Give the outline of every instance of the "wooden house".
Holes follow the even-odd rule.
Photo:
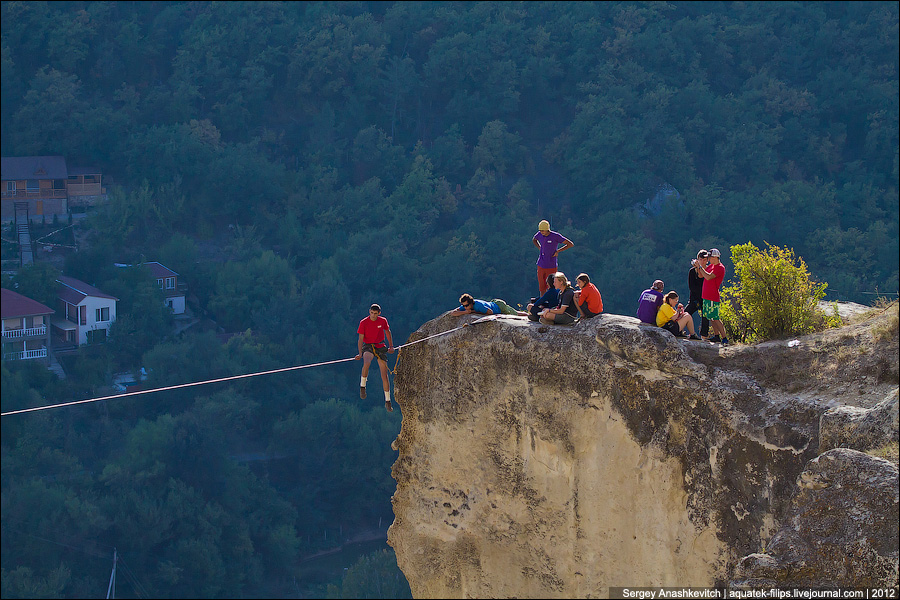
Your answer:
[[[2,181],[0,200],[0,219],[4,222],[14,221],[17,214],[26,215],[30,222],[38,222],[68,219],[68,193],[67,189],[68,173],[65,158],[61,156],[33,156],[31,157],[4,157],[0,166]]]
[[[93,206],[106,199],[106,190],[102,184],[102,173],[97,167],[69,167],[67,183],[68,201],[70,210],[77,212],[89,206]]]

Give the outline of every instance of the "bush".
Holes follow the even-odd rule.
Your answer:
[[[748,343],[809,333],[841,324],[840,317],[835,314],[829,315],[819,307],[819,303],[825,295],[827,284],[813,281],[802,258],[794,255],[793,249],[782,248],[766,243],[767,248],[762,250],[749,243],[730,247],[737,283],[722,290],[721,317],[730,338]]]

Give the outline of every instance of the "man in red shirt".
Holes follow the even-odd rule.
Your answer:
[[[719,250],[714,248],[709,251],[710,265],[698,272],[704,278],[702,292],[702,306],[701,315],[709,320],[715,334],[709,341],[720,342],[724,346],[728,345],[725,329],[720,317],[719,310],[721,299],[719,291],[723,282],[725,274],[725,268],[721,263]]]
[[[363,359],[364,363],[362,368],[360,384],[360,399],[366,399],[366,385],[369,368],[372,359],[377,357],[382,379],[385,398],[385,409],[389,412],[393,411],[390,394],[390,387],[388,375],[387,354],[395,352],[388,321],[381,314],[381,307],[377,304],[371,304],[369,311],[369,316],[360,321],[358,328],[358,353],[355,360]],[[389,343],[385,346],[385,337]]]

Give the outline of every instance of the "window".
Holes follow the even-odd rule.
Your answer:
[[[56,190],[61,190],[65,189],[65,181],[61,179],[55,179],[57,180],[53,180],[53,189]]]
[[[174,289],[175,287],[175,278],[173,277],[167,277],[166,280],[166,289]]]
[[[162,278],[158,278],[157,281],[158,287],[161,289],[163,289],[163,280]]]
[[[105,322],[109,321],[109,310],[108,306],[103,308],[99,308],[95,310],[96,316],[96,322]]]
[[[102,343],[106,341],[107,334],[106,330],[101,328],[101,329],[90,330],[86,332],[87,342],[89,344],[95,344]]]
[[[16,190],[16,182],[14,181],[8,181],[7,184],[7,191],[11,192],[15,192]]]
[[[39,189],[39,181],[35,179],[28,179],[26,183],[26,190],[29,191],[38,191]]]

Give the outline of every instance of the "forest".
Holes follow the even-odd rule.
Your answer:
[[[358,322],[377,301],[399,345],[423,323],[455,307],[461,293],[523,305],[537,293],[533,237],[541,218],[576,244],[558,259],[569,279],[587,272],[603,296],[605,312],[633,315],[639,294],[656,278],[685,294],[690,261],[700,248],[719,248],[731,276],[728,247],[748,243],[793,248],[831,299],[868,303],[898,293],[900,202],[898,195],[898,2],[84,2],[2,1],[1,149],[4,157],[50,155],[102,169],[110,199],[78,223],[87,241],[58,268],[42,263],[3,276],[3,284],[53,307],[53,281],[61,273],[92,283],[121,299],[108,342],[83,348],[68,361],[65,381],[29,360],[2,362],[2,411],[101,396],[114,372],[147,370],[150,388],[355,356]],[[370,384],[369,400],[358,399],[359,362],[2,418],[2,597],[98,597],[107,589],[114,550],[119,555],[119,597],[409,597],[409,589],[389,551],[366,554],[341,579],[312,581],[302,575],[302,561],[367,531],[386,531],[392,516],[391,443],[400,430],[401,412],[386,413]],[[191,308],[206,325],[176,335],[153,280],[141,263],[160,260],[188,284]]]

